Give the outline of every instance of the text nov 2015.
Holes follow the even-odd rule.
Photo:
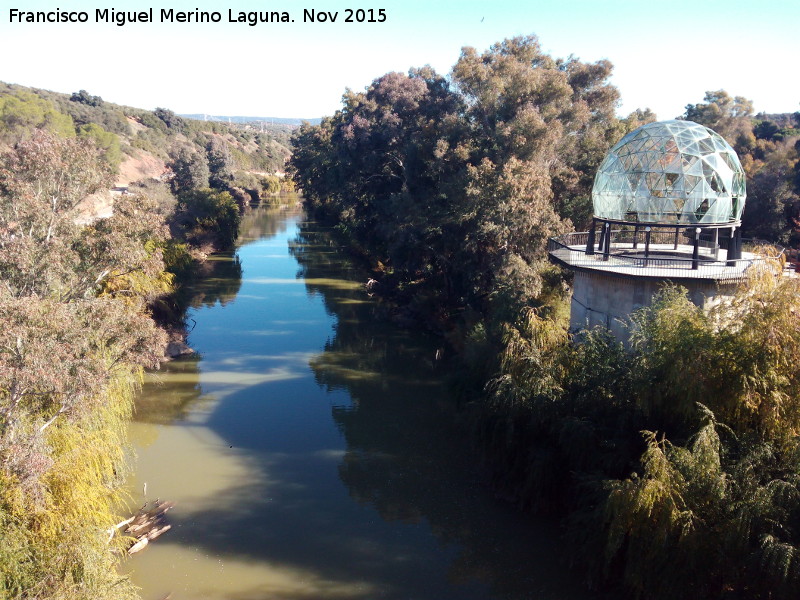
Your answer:
[[[381,23],[387,20],[386,9],[371,9],[345,9],[343,22],[348,23],[352,23],[356,22],[361,23]],[[303,18],[304,22],[315,22],[323,23],[328,22],[335,23],[340,15],[339,11],[318,11],[314,9],[304,9],[304,14]]]

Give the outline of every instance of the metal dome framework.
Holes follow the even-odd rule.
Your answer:
[[[610,150],[597,172],[592,193],[595,217],[605,220],[654,224],[716,225],[740,223],[746,197],[745,175],[735,151],[721,136],[706,127],[690,121],[671,120],[646,124],[625,136]]]

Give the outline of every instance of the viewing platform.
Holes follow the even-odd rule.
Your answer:
[[[610,228],[610,239],[608,244],[602,238],[599,244],[589,246],[590,232],[567,233],[550,239],[548,245],[549,256],[553,262],[574,270],[592,270],[620,276],[666,279],[700,279],[734,284],[744,280],[756,270],[768,270],[775,273],[782,272],[785,261],[785,253],[783,248],[757,240],[742,240],[741,252],[731,252],[720,244],[716,232],[704,230],[701,234],[688,227],[676,228],[671,230],[619,229]]]

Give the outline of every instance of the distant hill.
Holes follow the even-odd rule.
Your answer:
[[[793,113],[775,113],[771,114],[767,113],[758,113],[754,118],[758,120],[764,120],[774,122],[779,128],[795,127],[800,128],[800,111]]]
[[[91,136],[104,151],[105,159],[117,173],[117,186],[126,187],[135,182],[163,178],[167,163],[183,149],[199,156],[206,156],[210,144],[224,147],[230,156],[230,168],[233,172],[268,173],[283,173],[285,162],[290,154],[289,141],[293,126],[283,122],[301,122],[297,119],[274,119],[274,124],[269,122],[248,122],[242,117],[204,119],[202,115],[190,115],[186,119],[163,107],[152,111],[114,104],[83,90],[69,94],[0,82],[0,147],[13,145],[16,140],[24,138],[33,128],[48,128],[64,135]]]
[[[181,114],[182,117],[196,120],[211,121],[216,121],[241,124],[248,123],[261,122],[269,124],[294,126],[292,127],[300,126],[304,121],[316,125],[321,122],[321,118],[313,118],[307,119],[252,116],[222,116],[202,114]]]

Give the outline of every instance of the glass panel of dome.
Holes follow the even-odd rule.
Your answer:
[[[672,191],[681,186],[683,182],[681,176],[674,172],[669,172],[665,174],[665,182],[668,190]]]
[[[732,202],[732,198],[728,197],[723,198],[719,198],[715,204],[718,208],[715,213],[715,222],[724,222],[728,220],[731,212]]]
[[[681,178],[683,183],[683,187],[685,191],[690,192],[700,181],[701,177],[690,173],[684,172]]]
[[[696,159],[688,167],[684,167],[684,173],[702,177],[704,176],[703,163],[704,162],[697,157],[693,157]]]
[[[723,184],[721,180],[716,172],[713,172],[707,179],[712,190],[716,193],[715,196],[718,196],[725,193],[726,191]]]
[[[719,155],[726,164],[731,170],[733,172],[737,171],[741,167],[738,163],[738,159],[737,159],[728,152],[720,152]]]
[[[664,156],[661,162],[663,170],[672,173],[683,173],[683,166],[680,154],[672,155],[668,154]]]
[[[744,200],[745,194],[745,177],[743,172],[739,171],[734,173],[733,183],[732,190],[733,195],[739,196]]]
[[[716,152],[713,142],[709,139],[701,139],[697,141],[700,151],[704,154],[710,154]]]
[[[624,170],[617,157],[615,156],[611,156],[608,162],[607,167],[607,173],[622,173]]]
[[[680,135],[676,137],[676,142],[679,148],[682,152],[686,152],[687,147],[691,144],[695,142],[694,137],[689,135]]]
[[[732,199],[731,212],[730,214],[732,219],[737,219],[741,216],[740,205],[740,201],[738,197],[734,196]]]
[[[682,150],[685,153],[694,156],[702,156],[700,149],[696,140],[686,143]]]
[[[629,188],[633,189],[637,188],[641,180],[644,176],[644,173],[640,171],[636,172],[631,172],[622,176],[629,184]]]
[[[706,213],[709,207],[709,203],[708,199],[704,199],[696,209],[694,215],[697,222],[701,221],[703,217]]]
[[[630,171],[633,166],[633,158],[629,155],[620,155],[620,162],[623,167],[624,171]]]

